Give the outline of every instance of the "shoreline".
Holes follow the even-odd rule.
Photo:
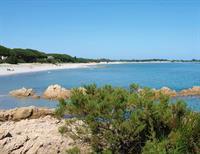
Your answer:
[[[153,61],[149,62],[106,62],[94,63],[96,62],[88,63],[60,63],[56,64],[46,63],[28,63],[10,64],[6,63],[0,64],[0,77],[3,76],[7,76],[19,74],[31,73],[38,72],[56,70],[69,69],[88,68],[92,66],[102,65],[117,64],[154,64],[173,63],[185,63],[183,62],[179,62],[161,61]]]
[[[89,68],[89,67],[98,65],[101,63],[67,63],[51,64],[33,63],[25,63],[15,64],[11,64],[3,63],[5,64],[0,64],[0,76],[8,76],[18,74],[32,73],[37,72],[48,71],[55,70],[70,69],[85,68]]]
[[[19,74],[32,73],[36,72],[49,71],[54,70],[71,69],[84,68],[88,68],[92,66],[95,66],[105,64],[123,64],[134,63],[132,62],[112,62],[106,63],[108,62],[102,62],[98,63],[92,62],[94,63],[60,63],[56,64],[46,63],[28,63],[10,64],[6,63],[0,64],[0,77],[3,76],[7,76]]]

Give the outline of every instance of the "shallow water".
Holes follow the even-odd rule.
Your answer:
[[[126,88],[132,83],[137,83],[143,86],[147,86],[153,88],[160,88],[164,86],[169,87],[178,91],[184,89],[189,88],[193,86],[200,86],[200,63],[155,63],[144,63],[142,64],[119,64],[99,65],[96,67],[94,66],[90,68],[74,69],[59,70],[39,72],[35,73],[20,74],[9,76],[4,76],[0,77],[0,108],[5,109],[23,106],[27,106],[32,105],[40,106],[55,107],[58,103],[50,101],[44,100],[22,99],[24,100],[12,98],[7,95],[9,91],[23,87],[31,88],[35,89],[39,93],[45,90],[46,87],[51,84],[59,84],[67,88],[78,87],[87,84],[95,83],[99,86],[110,84],[114,86],[118,86]],[[187,101],[188,105],[195,110],[200,110],[200,97],[188,97],[183,99]]]

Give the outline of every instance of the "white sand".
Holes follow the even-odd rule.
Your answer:
[[[27,73],[43,71],[65,69],[85,68],[88,68],[92,66],[96,66],[102,64],[125,64],[130,63],[135,64],[152,63],[171,63],[169,62],[162,62],[158,61],[154,62],[153,61],[151,62],[113,62],[105,63],[107,62],[95,63],[60,63],[56,65],[54,64],[48,64],[34,63],[30,63],[12,64],[0,64],[0,76],[9,75],[17,74],[22,73]]]
[[[38,72],[41,71],[55,70],[64,69],[84,68],[89,68],[87,67],[98,65],[98,63],[65,63],[54,65],[56,64],[49,64],[31,63],[25,63],[21,64],[0,64],[0,76],[6,75],[10,75],[22,73]]]

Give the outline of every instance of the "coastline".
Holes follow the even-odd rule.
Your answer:
[[[90,63],[61,63],[57,64],[45,63],[28,63],[10,64],[6,63],[0,64],[0,76],[6,76],[18,74],[29,73],[45,71],[55,70],[68,69],[86,68],[88,68],[92,66],[95,66],[103,64],[121,64],[134,63],[132,62],[112,62],[106,63],[108,62],[103,62],[97,63],[94,62]]]
[[[48,71],[53,70],[70,69],[83,68],[87,68],[91,66],[95,66],[101,63],[66,63],[54,64],[50,64],[32,63],[27,63],[13,64],[9,64],[5,63],[7,64],[0,64],[0,76],[6,76],[18,74],[29,73],[35,72]]]
[[[171,63],[182,63],[184,62],[179,62],[161,61],[141,62],[123,62],[118,61],[114,62],[103,62],[97,63],[93,62],[89,63],[60,63],[56,64],[46,63],[26,63],[12,64],[4,63],[0,64],[0,76],[6,76],[18,74],[30,73],[37,72],[54,70],[71,69],[84,68],[88,68],[92,66],[102,65],[102,64],[106,65],[113,64],[154,64]]]

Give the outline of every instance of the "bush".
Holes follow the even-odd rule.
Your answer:
[[[165,96],[155,97],[155,92],[147,88],[140,90],[138,86],[134,85],[131,86],[130,91],[120,88],[114,88],[108,85],[98,89],[95,85],[90,85],[85,87],[86,89],[86,94],[77,89],[74,89],[70,100],[61,103],[60,107],[57,109],[57,113],[61,112],[62,114],[66,113],[76,115],[78,119],[83,121],[90,128],[91,132],[90,144],[95,152],[100,153],[147,153],[151,152],[156,153],[200,153],[200,113],[190,111],[186,106],[184,102],[179,101],[174,104],[171,103],[169,98]]]
[[[61,62],[74,62],[74,58],[68,55],[64,54],[48,54],[48,56],[50,56],[54,57],[56,61]]]
[[[17,64],[18,62],[18,60],[15,54],[12,54],[12,55],[8,57],[5,61],[7,63],[13,64]]]

